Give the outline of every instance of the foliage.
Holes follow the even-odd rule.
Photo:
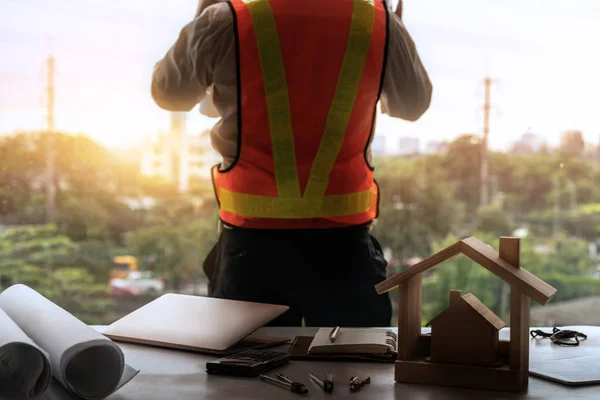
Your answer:
[[[24,134],[5,138],[0,141],[0,156],[3,161],[0,171],[0,220],[6,224],[44,224],[47,220],[44,209],[46,193],[46,154],[48,140],[52,140],[55,154],[55,179],[54,184],[56,191],[57,225],[61,233],[76,241],[85,239],[97,232],[119,242],[124,232],[135,228],[136,219],[132,212],[120,201],[116,193],[122,196],[136,195],[136,186],[131,183],[136,181],[137,169],[131,170],[131,164],[120,159],[109,151],[84,135],[49,134]]]
[[[493,234],[497,236],[510,236],[514,230],[514,226],[509,219],[505,211],[499,203],[493,203],[495,204],[485,205],[480,207],[477,212],[477,221],[476,230],[482,232]]]
[[[53,135],[21,134],[0,139],[0,226],[11,226],[0,231],[0,289],[17,282],[29,284],[87,321],[105,319],[112,308],[105,296],[113,256],[129,254],[139,257],[140,268],[151,270],[165,279],[167,286],[176,290],[188,279],[202,279],[202,261],[216,241],[217,206],[211,183],[199,180],[190,182],[190,191],[185,195],[178,192],[176,185],[164,179],[141,177],[136,156],[128,152],[118,156],[84,136],[57,133]],[[490,153],[490,204],[480,205],[481,142],[478,135],[463,134],[450,144],[447,152],[408,158],[392,157],[375,159],[375,176],[380,188],[380,214],[373,232],[385,249],[391,249],[394,266],[416,257],[425,257],[461,238],[472,235],[495,247],[500,236],[525,228],[530,233],[521,242],[521,264],[559,289],[555,302],[598,293],[598,280],[590,276],[598,261],[589,257],[587,243],[600,243],[600,165],[584,155],[581,132],[571,131],[563,135],[560,148],[554,152],[547,148],[536,153]],[[456,257],[424,280],[424,319],[430,319],[446,306],[449,288],[471,291],[502,317],[507,311],[507,287],[497,278],[464,257]],[[46,225],[45,204],[46,143],[52,138],[56,152],[56,226]]]
[[[105,316],[112,304],[106,297],[107,288],[105,284],[99,283],[90,272],[78,265],[72,264],[78,253],[78,246],[72,242],[66,237],[59,234],[54,226],[13,227],[0,232],[0,291],[4,288],[19,283],[28,285],[60,306],[66,309],[85,322],[90,324],[105,323]]]
[[[432,168],[427,162],[415,163],[400,159],[395,159],[389,161],[376,170],[376,177],[381,190],[380,213],[374,233],[386,247],[390,247],[397,258],[404,259],[420,255],[425,256],[431,251],[430,244],[444,237],[450,232],[455,230],[461,219],[463,208],[460,204],[454,201],[454,186],[449,183],[444,173],[440,169]]]
[[[537,239],[526,239],[521,241],[521,265],[559,290],[554,302],[567,300],[587,295],[600,295],[600,280],[589,277],[594,261],[590,259],[586,242],[571,237],[561,237],[555,240],[540,243]],[[448,294],[451,289],[462,290],[464,294],[471,292],[498,315],[506,319],[509,311],[509,288],[507,284],[463,255],[459,255],[445,262],[424,280],[423,298],[424,308],[424,319],[431,319],[446,308],[448,303]],[[475,233],[476,237],[497,250],[499,238],[491,233]],[[439,251],[461,239],[451,235],[435,246],[434,251]]]
[[[478,136],[473,134],[465,134],[460,136],[450,144],[448,152],[440,161],[440,167],[446,172],[449,179],[456,184],[456,190],[454,199],[459,201],[465,204],[467,213],[472,214],[476,211],[480,198],[480,168],[482,143]]]
[[[506,305],[501,302],[507,302],[507,292],[504,282],[463,255],[459,255],[447,261],[435,269],[433,273],[424,280],[423,295],[423,303],[427,305],[424,309],[424,318],[430,320],[448,306],[448,294],[451,289],[462,290],[464,294],[472,292],[485,304],[500,315],[504,314],[502,308],[506,309]],[[462,238],[450,235],[435,246],[434,251],[439,251],[460,240]],[[476,237],[488,244],[492,244],[497,239],[493,235],[477,234]]]
[[[147,262],[148,266],[156,275],[164,277],[177,291],[183,281],[203,277],[201,265],[216,241],[216,220],[202,220],[181,225],[165,224],[144,228],[130,233],[127,237],[127,245],[138,257]]]
[[[587,276],[583,275],[569,275],[558,273],[551,273],[549,274],[541,274],[540,277],[557,289],[557,293],[553,301],[554,303],[590,296],[600,296],[600,279],[591,279]]]

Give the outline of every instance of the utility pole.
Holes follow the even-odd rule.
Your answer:
[[[492,80],[487,76],[484,81],[485,85],[485,94],[483,110],[484,110],[484,116],[483,137],[481,149],[481,155],[480,196],[480,205],[487,205],[489,202],[489,154],[488,150],[489,128],[489,117],[491,108],[490,97],[490,91]]]
[[[55,85],[54,79],[55,71],[55,59],[50,55],[47,60],[47,122],[46,145],[46,217],[47,223],[53,223],[55,218],[55,200],[56,192],[54,184],[54,156],[53,139],[55,126],[54,107]]]
[[[552,230],[553,236],[555,240],[560,232],[560,196],[561,190],[560,181],[560,177],[556,174],[553,179],[553,185],[555,198],[554,199],[553,222],[553,228]]]
[[[569,188],[570,196],[570,209],[574,219],[575,236],[580,237],[581,233],[580,222],[580,217],[578,211],[577,188],[574,182],[570,180],[568,184]]]

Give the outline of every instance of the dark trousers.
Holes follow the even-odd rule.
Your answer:
[[[344,228],[291,230],[263,230],[236,228],[224,228],[215,247],[205,262],[204,268],[210,282],[209,293],[211,297],[285,305],[291,309],[268,325],[275,326],[301,326],[303,321],[306,326],[327,327],[333,326],[354,327],[391,327],[392,308],[389,294],[376,294],[374,285],[385,279],[387,263],[377,240],[370,234],[367,225]]]

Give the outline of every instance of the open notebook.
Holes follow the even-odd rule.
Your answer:
[[[391,357],[397,354],[397,336],[393,331],[383,328],[340,328],[335,341],[331,342],[329,338],[332,328],[320,328],[313,339],[308,349],[308,355],[341,354],[360,354],[375,355]]]

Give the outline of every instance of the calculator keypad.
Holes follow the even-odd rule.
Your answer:
[[[252,360],[259,362],[271,359],[279,356],[282,354],[279,352],[268,351],[260,350],[250,350],[235,354],[225,357],[227,359]]]

